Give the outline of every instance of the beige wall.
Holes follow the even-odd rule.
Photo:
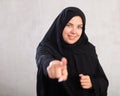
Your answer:
[[[120,96],[120,92],[118,91],[120,88],[119,79],[120,81],[120,76],[119,72],[120,66],[120,40],[119,35],[120,37],[120,5],[119,7],[120,1],[118,0],[0,0],[0,55],[0,96],[36,96],[36,75],[37,69],[35,61],[35,56],[36,48],[38,44],[58,14],[64,8],[68,6],[74,6],[78,7],[83,10],[86,15],[87,21],[86,29],[86,33],[87,33],[90,41],[96,45],[97,52],[102,66],[105,71],[110,83],[109,90],[108,92],[109,96]]]

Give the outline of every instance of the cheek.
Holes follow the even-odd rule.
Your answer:
[[[71,32],[72,28],[65,27],[63,31],[66,35],[67,34]]]
[[[78,34],[81,38],[82,32],[82,31],[81,29],[78,33]]]
[[[62,34],[63,39],[65,40],[67,37],[67,33],[64,31]]]
[[[64,37],[68,36],[66,35],[70,33],[70,29],[66,28],[63,30],[62,36]]]

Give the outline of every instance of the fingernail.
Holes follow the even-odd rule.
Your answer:
[[[61,78],[57,80],[59,81],[57,82],[60,82],[65,81],[63,80],[65,79]]]

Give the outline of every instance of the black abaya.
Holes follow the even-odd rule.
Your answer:
[[[108,81],[104,72],[99,62],[96,52],[95,47],[89,42],[87,37],[85,33],[85,16],[83,12],[79,9],[75,7],[67,7],[69,8],[65,8],[57,17],[48,31],[43,39],[40,43],[37,49],[36,58],[36,62],[38,67],[37,78],[37,96],[107,96]],[[83,24],[82,35],[78,41],[74,44],[69,44],[65,43],[62,37],[62,33],[65,26],[72,17],[74,17],[75,16],[80,16],[82,19]],[[60,82],[59,82],[55,79],[50,79],[47,74],[47,67],[52,60],[61,60],[62,56],[66,58],[68,62],[67,66],[68,74],[68,78],[66,81]],[[81,87],[79,79],[80,79],[79,74],[89,75],[93,86],[91,89],[84,89]]]

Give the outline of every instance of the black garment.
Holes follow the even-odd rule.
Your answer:
[[[36,62],[38,67],[37,78],[37,96],[107,96],[108,81],[102,68],[97,57],[96,50],[95,52],[95,47],[89,42],[87,37],[85,33],[85,16],[83,12],[79,9],[75,7],[67,7],[69,8],[65,8],[57,17],[48,31],[43,39],[40,43],[37,49],[36,58]],[[78,41],[74,44],[69,44],[65,43],[62,37],[62,33],[64,28],[71,18],[75,16],[80,16],[82,19],[83,24],[82,35]],[[61,60],[62,56],[63,57],[67,58],[68,63],[67,66],[68,74],[68,78],[66,81],[59,83],[58,82],[56,79],[50,79],[47,74],[47,70],[46,69],[49,64],[50,61],[57,59],[57,60]],[[79,79],[80,79],[79,74],[89,75],[92,82],[93,88],[89,89],[84,89],[81,87]]]

